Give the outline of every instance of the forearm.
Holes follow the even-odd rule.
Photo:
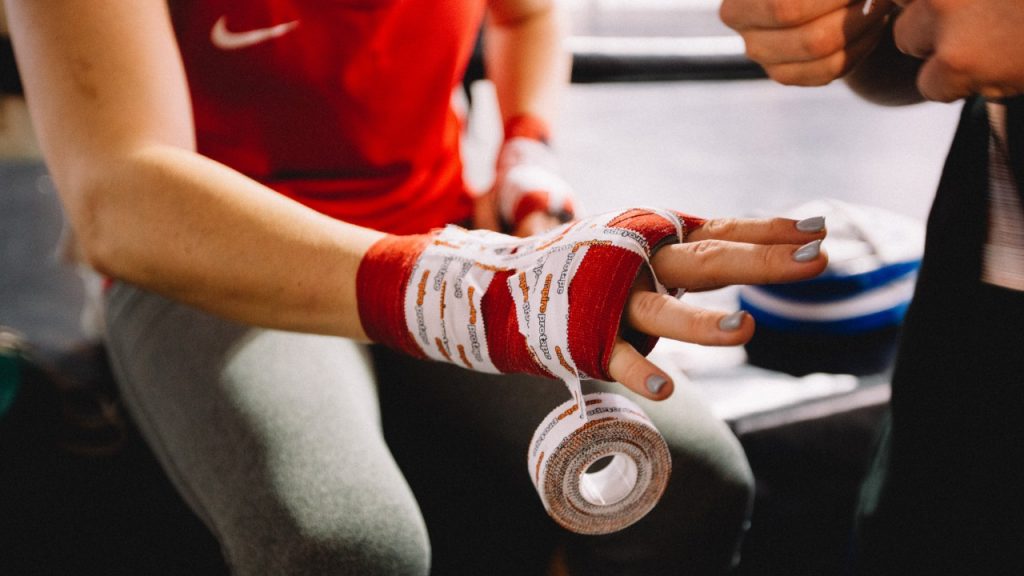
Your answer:
[[[381,234],[333,220],[300,205],[223,166],[188,151],[155,144],[103,161],[76,181],[64,182],[62,192],[85,258],[101,272],[227,318],[263,326],[365,338],[357,313],[355,279],[361,256]]]
[[[856,93],[867,100],[877,104],[895,106],[918,103],[924,100],[916,85],[917,74],[922,62],[902,53],[896,48],[893,36],[893,21],[896,16],[892,16],[886,25],[884,32],[875,49],[860,62],[845,78],[846,83]]]
[[[565,50],[563,43],[565,28],[562,16],[555,4],[542,1],[513,1],[501,0],[492,2],[485,37],[485,59],[488,77],[494,83],[503,119],[507,120],[516,116],[531,115],[552,123],[555,116],[559,95],[568,81],[572,58]]]
[[[269,327],[363,337],[356,301],[355,278],[362,256],[380,234],[334,221],[292,201],[234,171],[196,153],[187,83],[166,3],[161,0],[91,0],[87,3],[5,0],[34,123],[49,168],[85,259],[101,272],[228,318]]]

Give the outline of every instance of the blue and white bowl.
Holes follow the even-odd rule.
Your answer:
[[[884,370],[892,358],[900,326],[912,297],[924,245],[924,224],[916,220],[881,208],[825,199],[799,206],[786,214],[797,219],[818,214],[826,217],[828,235],[823,244],[829,255],[829,264],[825,272],[816,278],[795,283],[741,287],[739,291],[740,308],[751,314],[757,322],[755,336],[746,347],[750,363],[794,373],[834,372],[868,373]]]

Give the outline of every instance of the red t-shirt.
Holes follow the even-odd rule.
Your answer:
[[[459,147],[460,121],[451,104],[452,89],[460,83],[484,13],[485,0],[246,0],[171,1],[173,18],[190,85],[199,152],[233,168],[318,211],[351,223],[395,233],[412,233],[468,218],[473,204],[463,181]]]

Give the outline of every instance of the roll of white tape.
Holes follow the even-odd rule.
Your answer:
[[[671,459],[667,444],[648,417],[636,404],[624,397],[608,393],[585,394],[586,416],[581,416],[576,400],[565,401],[548,415],[534,434],[528,450],[528,462],[532,480],[549,515],[566,529],[583,534],[607,534],[628,527],[646,515],[657,503],[667,486],[671,469]]]

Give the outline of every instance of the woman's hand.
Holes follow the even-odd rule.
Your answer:
[[[811,277],[823,270],[827,261],[819,248],[825,231],[822,220],[704,220],[666,210],[638,208],[585,218],[524,239],[482,230],[470,231],[452,226],[428,235],[386,237],[371,248],[361,264],[357,280],[360,319],[370,338],[416,356],[459,364],[471,370],[502,373],[524,372],[558,378],[568,383],[585,378],[616,380],[648,398],[663,399],[673,391],[667,375],[644,358],[661,336],[705,344],[739,344],[750,338],[754,322],[745,316],[699,310],[670,296],[674,289],[703,290],[735,283],[781,282]]]
[[[735,284],[754,284],[788,282],[810,278],[823,272],[828,258],[820,249],[820,241],[825,235],[824,220],[812,217],[799,222],[789,219],[715,219],[689,231],[685,242],[662,247],[650,260],[658,280],[668,287],[696,291],[708,290]],[[744,344],[752,337],[755,328],[753,318],[743,312],[715,311],[695,307],[670,295],[654,293],[649,277],[641,276],[628,301],[625,313],[625,327],[641,333],[705,345],[723,346]],[[621,337],[616,340],[609,367],[611,377],[636,392],[652,399],[666,399],[673,391],[672,379]]]

